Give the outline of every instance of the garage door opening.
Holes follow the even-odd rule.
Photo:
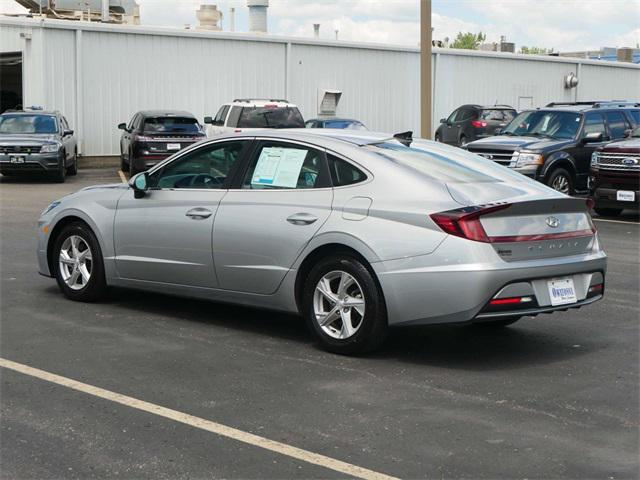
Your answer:
[[[22,69],[23,61],[21,52],[13,53],[0,53],[0,113],[10,109],[21,109],[23,106],[23,78]]]

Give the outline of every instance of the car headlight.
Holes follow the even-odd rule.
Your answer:
[[[591,158],[591,164],[590,162],[591,168],[598,168],[599,166],[599,159],[600,155],[599,152],[593,152]]]
[[[61,201],[55,201],[51,203],[50,203],[41,214],[42,217],[60,205]]]
[[[41,148],[40,152],[43,153],[54,153],[59,151],[60,145],[56,143],[51,143],[49,144],[44,144]]]
[[[539,154],[527,153],[519,152],[517,156],[516,165],[515,163],[515,168],[517,168],[534,165],[541,165],[544,163],[544,159],[543,155]]]

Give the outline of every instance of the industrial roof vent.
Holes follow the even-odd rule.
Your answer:
[[[318,94],[318,114],[321,116],[335,116],[337,109],[342,93],[343,92],[339,90],[319,89]]]
[[[269,5],[269,0],[247,0],[247,5],[249,9],[249,31],[255,33],[267,33],[267,9]]]

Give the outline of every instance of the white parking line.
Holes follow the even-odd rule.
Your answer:
[[[0,357],[0,367],[12,370],[33,377],[127,406],[197,428],[293,458],[302,461],[329,469],[357,478],[371,480],[398,480],[393,477],[341,461],[243,431],[215,422],[164,407],[84,383],[8,360]]]
[[[593,220],[595,221],[612,223],[616,223],[634,225],[640,225],[640,223],[632,221],[628,221],[614,220],[606,219],[594,218]]]
[[[122,182],[126,184],[127,182],[126,176],[122,170],[118,170],[118,175],[119,175]]]

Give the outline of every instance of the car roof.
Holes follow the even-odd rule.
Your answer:
[[[59,111],[31,110],[7,110],[1,114],[3,115],[7,114],[16,115],[41,115],[56,116],[61,115]]]
[[[263,107],[266,105],[274,105],[277,107],[293,107],[297,108],[297,105],[293,104],[289,102],[285,99],[253,99],[248,98],[244,99],[234,99],[233,101],[225,103],[225,105],[237,106],[246,107]]]
[[[309,119],[304,123],[311,121],[345,121],[362,123],[360,120],[342,117],[324,117],[322,118],[317,118]]]
[[[511,106],[507,105],[488,105],[470,104],[466,104],[461,106],[457,108],[461,108],[468,107],[474,108],[481,109],[504,110],[515,110],[515,108]]]
[[[145,117],[152,117],[173,116],[177,116],[195,118],[193,114],[189,112],[180,110],[145,110],[137,113]]]

